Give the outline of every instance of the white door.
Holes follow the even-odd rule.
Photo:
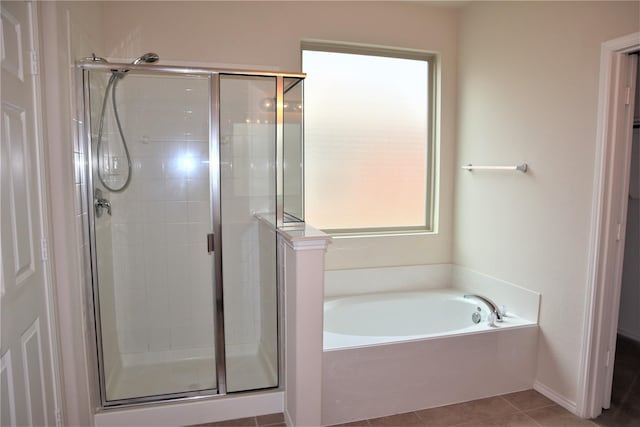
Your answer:
[[[0,266],[1,333],[0,359],[0,413],[2,426],[32,426],[55,425],[54,381],[51,346],[49,334],[48,276],[46,272],[46,240],[43,234],[43,211],[41,191],[41,150],[39,118],[39,104],[36,54],[37,50],[35,6],[32,2],[18,1],[1,1],[1,118],[0,213],[1,235],[0,251],[2,259]]]

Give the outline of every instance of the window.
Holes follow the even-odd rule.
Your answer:
[[[432,125],[434,113],[434,56],[419,52],[304,42],[302,48],[303,71],[308,74],[305,83],[305,215],[308,223],[331,233],[365,234],[374,233],[428,231],[433,230],[433,148]]]

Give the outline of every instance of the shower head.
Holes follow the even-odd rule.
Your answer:
[[[91,62],[108,63],[108,62],[105,58],[96,56],[96,54],[92,52],[92,56],[83,58],[80,60],[83,62]]]
[[[132,63],[132,64],[147,63],[154,63],[158,61],[160,56],[155,53],[146,53],[136,58]]]
[[[145,53],[132,61],[131,65],[136,65],[141,63],[145,63],[149,64],[157,62],[160,56],[155,53]],[[122,69],[112,69],[112,78],[117,79],[123,79],[130,70],[127,67]]]

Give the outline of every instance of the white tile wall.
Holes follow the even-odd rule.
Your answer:
[[[222,154],[224,163],[228,165],[231,172],[222,176],[222,214],[225,225],[223,229],[223,248],[225,254],[233,254],[234,260],[233,264],[225,264],[224,278],[225,282],[225,334],[227,345],[240,346],[257,353],[262,333],[261,324],[264,319],[263,291],[262,287],[270,283],[275,287],[271,272],[260,268],[260,249],[258,221],[254,214],[258,212],[275,212],[275,175],[273,167],[275,144],[274,125],[249,123],[236,123],[229,131],[230,150]],[[242,312],[234,312],[233,307],[243,307]],[[269,304],[275,304],[275,298],[268,298]],[[275,323],[275,309],[273,311],[271,323]],[[275,251],[275,237],[271,251]],[[270,336],[262,338],[271,341]],[[275,335],[272,340],[276,341]]]
[[[213,347],[213,307],[212,260],[206,249],[206,235],[210,229],[207,116],[208,112],[208,83],[206,79],[191,79],[163,77],[142,77],[130,75],[118,83],[119,112],[133,161],[133,176],[129,188],[123,192],[108,194],[112,204],[113,259],[117,328],[120,350],[123,354],[153,352],[172,352]],[[119,138],[111,126],[109,144],[120,144]]]

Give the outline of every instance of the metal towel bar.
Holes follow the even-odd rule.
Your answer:
[[[528,169],[528,165],[526,163],[522,163],[522,164],[510,166],[485,166],[468,164],[462,166],[462,169],[470,171],[477,170],[512,170],[521,172],[526,173]]]

